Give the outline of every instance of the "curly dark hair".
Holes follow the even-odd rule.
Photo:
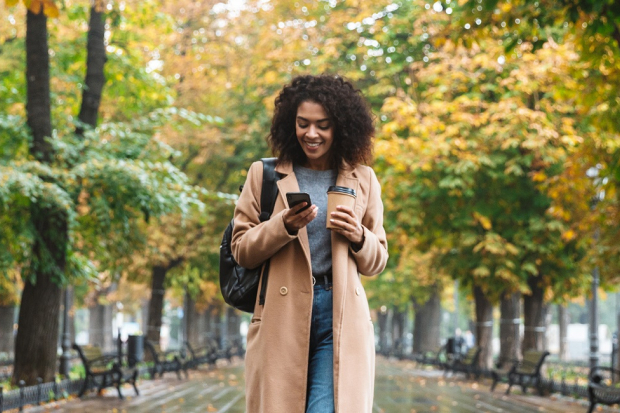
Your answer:
[[[308,75],[295,77],[290,84],[285,86],[275,100],[275,109],[268,141],[274,155],[278,157],[278,162],[290,162],[298,164],[305,164],[306,156],[296,138],[295,125],[298,107],[304,102],[312,102],[320,104],[327,113],[333,125],[334,137],[332,146],[330,164],[332,168],[339,169],[343,160],[353,166],[365,163],[368,164],[372,159],[372,150],[374,131],[374,117],[362,93],[358,90],[348,81],[339,76],[327,75],[314,76]]]

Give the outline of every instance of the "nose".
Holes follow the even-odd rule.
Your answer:
[[[316,127],[314,125],[310,125],[308,132],[306,134],[307,137],[311,138],[318,137],[318,135]]]

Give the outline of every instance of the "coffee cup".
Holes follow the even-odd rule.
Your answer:
[[[330,222],[331,217],[331,213],[337,211],[337,206],[340,205],[347,206],[353,209],[355,205],[356,197],[356,190],[347,187],[337,186],[330,186],[327,192],[328,196],[327,217],[326,228],[331,229],[336,227]]]

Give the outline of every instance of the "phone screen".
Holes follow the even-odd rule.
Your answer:
[[[289,208],[292,208],[300,203],[305,202],[308,204],[296,213],[299,213],[305,210],[311,206],[311,202],[309,194],[301,192],[286,192],[287,201],[289,205]]]

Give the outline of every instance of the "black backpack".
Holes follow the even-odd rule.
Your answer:
[[[220,265],[219,272],[221,293],[226,303],[241,311],[253,313],[260,281],[261,269],[264,265],[264,275],[261,285],[259,303],[264,306],[269,266],[269,260],[257,268],[249,269],[242,267],[234,260],[231,249],[231,244],[234,221],[234,217],[224,232],[220,248]],[[275,170],[276,158],[263,158],[263,178],[260,203],[261,207],[260,222],[269,220],[273,210],[278,190],[276,182],[280,179]]]

